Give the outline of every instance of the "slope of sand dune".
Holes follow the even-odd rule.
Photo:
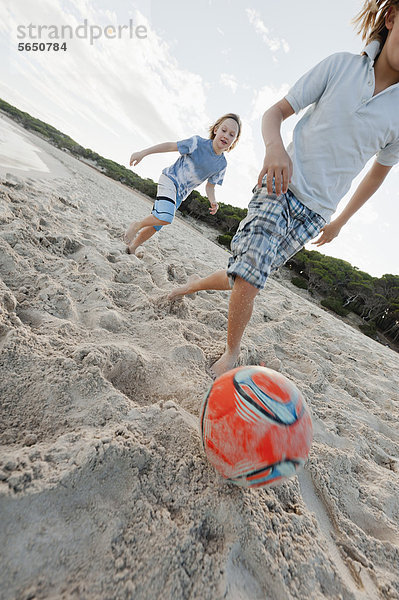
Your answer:
[[[202,275],[226,266],[228,254],[179,218],[147,244],[143,260],[127,255],[121,236],[131,219],[147,215],[152,203],[0,117],[1,121],[32,146],[48,169],[27,170],[9,160],[0,172],[0,278],[1,425],[0,444],[0,598],[25,600],[47,598],[288,600],[295,599],[399,599],[399,357],[273,279],[257,299],[254,314],[245,336],[240,360],[243,365],[263,362],[292,379],[305,395],[313,414],[314,442],[304,473],[277,488],[249,492],[225,483],[204,459],[198,432],[198,410],[210,382],[206,367],[224,350],[229,293],[208,291],[169,304],[165,293],[194,273]]]

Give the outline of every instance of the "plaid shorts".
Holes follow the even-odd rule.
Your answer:
[[[263,289],[270,273],[278,269],[303,247],[307,242],[317,236],[326,222],[322,217],[305,206],[289,191],[279,196],[267,193],[265,177],[261,187],[257,188],[248,206],[248,214],[241,222],[231,244],[232,257],[230,257],[227,272],[232,284],[237,275],[259,289]]]

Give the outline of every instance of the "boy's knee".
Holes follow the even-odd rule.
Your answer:
[[[237,275],[234,280],[234,284],[233,289],[235,288],[239,290],[243,293],[254,298],[261,290],[241,277]]]
[[[169,225],[171,223],[166,221],[162,221],[158,219],[157,220],[159,221],[159,225],[153,225],[153,227],[155,230],[156,231],[160,231],[165,225]]]

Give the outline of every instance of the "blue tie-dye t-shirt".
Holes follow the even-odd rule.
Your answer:
[[[165,168],[162,172],[174,182],[177,190],[177,196],[180,201],[184,200],[191,192],[195,188],[206,180],[212,184],[222,184],[227,165],[227,162],[223,153],[219,155],[214,152],[212,139],[205,139],[197,135],[190,138],[177,142],[178,151],[182,154],[175,163],[169,167]]]

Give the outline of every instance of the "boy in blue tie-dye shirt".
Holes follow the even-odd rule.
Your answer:
[[[227,165],[224,152],[233,149],[239,138],[241,131],[241,121],[237,114],[229,113],[220,118],[209,129],[210,136],[208,140],[197,135],[182,141],[163,143],[135,153],[130,157],[130,165],[136,166],[146,155],[163,152],[179,151],[181,155],[174,164],[164,169],[158,182],[157,195],[151,214],[143,220],[131,223],[125,235],[124,239],[128,246],[128,253],[135,254],[138,247],[164,226],[171,223],[178,208],[183,200],[198,186],[207,179],[206,193],[210,203],[210,214],[215,214],[218,209],[214,189],[216,184],[222,184]]]

